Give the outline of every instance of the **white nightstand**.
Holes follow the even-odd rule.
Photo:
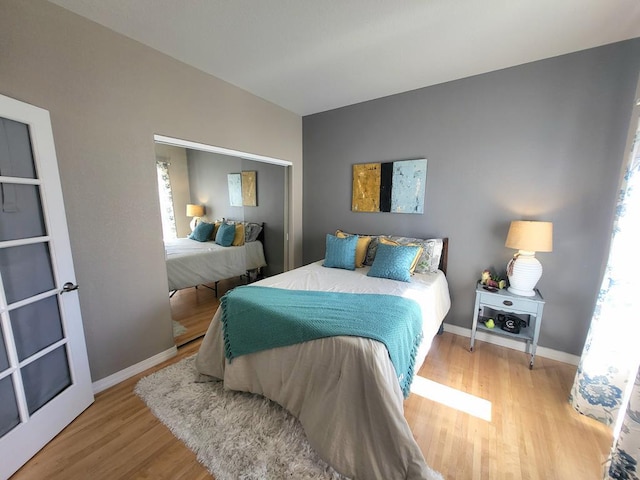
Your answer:
[[[534,361],[542,319],[543,309],[545,301],[537,288],[535,296],[531,297],[518,296],[509,292],[505,289],[490,291],[478,282],[476,289],[475,305],[470,344],[470,351],[473,351],[476,334],[478,330],[486,333],[499,335],[526,342],[526,352],[531,354],[529,368],[533,368]],[[503,330],[497,322],[494,328],[485,327],[484,321],[490,318],[496,319],[499,314],[506,315],[512,315],[524,321],[525,325],[521,327],[519,333],[513,333]]]

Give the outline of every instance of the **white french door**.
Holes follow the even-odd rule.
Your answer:
[[[65,213],[49,114],[46,110],[0,95],[0,460],[0,479],[8,478],[78,415],[93,402],[93,395]]]

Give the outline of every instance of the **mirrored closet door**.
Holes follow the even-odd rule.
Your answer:
[[[178,346],[204,335],[219,304],[219,298],[229,289],[260,277],[274,275],[287,270],[287,184],[289,162],[267,158],[245,158],[241,153],[209,147],[163,138],[156,143],[156,170],[166,256],[174,337]],[[237,248],[224,249],[214,243],[216,231],[208,232],[209,224],[218,225],[222,219],[242,226],[242,237],[248,242]],[[234,204],[230,189],[234,177],[247,175],[254,181],[251,201],[242,206]],[[178,266],[174,258],[199,249],[212,250],[218,248],[230,263],[222,268],[212,255],[202,254],[195,264],[185,257]],[[241,236],[237,225],[233,246],[237,246]],[[202,216],[195,219],[188,215],[195,212]],[[206,262],[215,262],[210,271],[206,266]],[[203,241],[186,240],[190,235]],[[203,223],[196,230],[192,230],[196,223]]]

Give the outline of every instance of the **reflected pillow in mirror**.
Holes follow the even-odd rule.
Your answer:
[[[263,228],[261,224],[250,222],[245,225],[245,242],[253,242],[257,240]]]
[[[238,222],[235,226],[234,240],[233,238],[232,245],[235,246],[240,246],[244,245],[245,241],[245,228],[244,224]]]
[[[222,223],[218,229],[215,239],[215,243],[225,247],[231,246],[233,242],[235,235],[235,224]]]
[[[199,222],[196,227],[188,237],[189,238],[201,242],[208,241],[214,229],[214,224],[203,222]]]

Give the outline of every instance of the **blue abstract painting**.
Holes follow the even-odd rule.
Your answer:
[[[391,195],[391,211],[398,213],[418,213],[420,214],[424,212],[424,200],[426,183],[427,163],[427,159],[417,159],[419,160],[398,161],[393,163],[393,167]]]
[[[242,178],[240,173],[229,173],[228,178],[229,201],[230,206],[236,206],[243,207],[242,186]]]

